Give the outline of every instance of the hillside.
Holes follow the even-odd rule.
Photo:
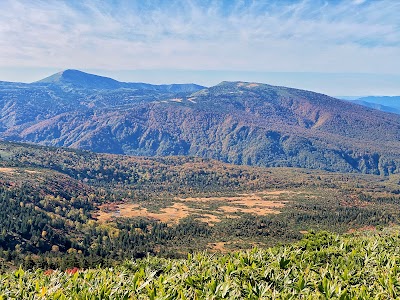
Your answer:
[[[202,86],[190,84],[155,85],[139,83],[127,83],[119,82],[110,78],[89,74],[75,70],[66,70],[34,83],[29,84],[6,82],[0,82],[0,102],[1,106],[0,123],[0,129],[3,135],[7,136],[7,132],[15,130],[19,132],[43,122],[47,122],[53,118],[80,112],[87,116],[92,115],[95,109],[114,108],[135,105],[139,103],[152,101],[181,93],[189,93],[200,90]]]
[[[2,108],[0,122],[0,137],[6,140],[32,142],[44,145],[68,147],[119,154],[155,156],[184,155],[215,159],[240,165],[294,167],[320,169],[332,171],[381,174],[398,173],[400,164],[400,116],[381,112],[327,96],[307,91],[256,83],[234,82],[224,82],[216,86],[205,89],[192,85],[150,86],[145,84],[139,88],[135,84],[121,83],[111,79],[72,70],[68,70],[37,83],[27,85],[9,84],[0,90],[0,103]]]
[[[166,257],[181,257],[193,251],[227,252],[256,246],[264,247],[297,240],[308,230],[329,230],[341,233],[367,226],[387,226],[400,223],[399,205],[400,201],[399,176],[393,174],[385,177],[373,175],[331,173],[322,171],[290,168],[269,168],[237,166],[208,159],[188,157],[132,157],[4,142],[0,142],[0,260],[5,268],[14,265],[48,268],[86,267],[117,264],[125,258],[142,257],[148,254]]]
[[[99,268],[86,270],[72,269],[65,271],[42,270],[26,271],[22,269],[0,275],[0,296],[7,298],[85,299],[90,298],[105,299],[283,299],[395,299],[400,295],[398,265],[399,255],[399,228],[389,230],[360,233],[351,235],[339,236],[324,232],[316,234],[307,234],[299,243],[267,249],[247,251],[223,255],[212,255],[205,253],[190,255],[185,259],[174,260],[149,257],[141,260],[130,260],[113,268]]]

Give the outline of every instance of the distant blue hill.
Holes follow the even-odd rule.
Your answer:
[[[352,100],[351,102],[367,107],[368,107],[382,111],[387,112],[393,113],[400,114],[400,109],[376,103],[369,102],[360,100]]]
[[[370,103],[374,103],[386,106],[395,108],[400,110],[400,96],[370,96],[366,97],[361,97],[356,100],[368,102]]]
[[[338,98],[342,99],[367,107],[379,110],[381,111],[393,113],[400,114],[400,96],[369,96],[356,98],[343,96]]]

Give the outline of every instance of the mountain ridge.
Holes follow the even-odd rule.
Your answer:
[[[362,97],[342,97],[341,99],[367,107],[373,108],[382,111],[391,113],[400,114],[400,96],[364,96]]]
[[[367,97],[362,97],[357,99],[357,100],[384,105],[400,109],[400,96],[365,96]]]
[[[31,83],[35,85],[46,84],[64,85],[78,87],[78,88],[111,90],[124,88],[129,89],[158,90],[167,91],[169,90],[174,92],[191,91],[195,91],[206,87],[191,83],[185,84],[170,84],[156,85],[140,82],[122,82],[108,77],[96,75],[72,69],[67,69],[60,72],[56,73],[38,81]]]
[[[351,102],[368,107],[382,111],[391,113],[400,114],[400,109],[396,108],[393,106],[389,106],[373,102],[371,102],[360,100],[352,100]]]
[[[333,171],[387,174],[400,171],[400,116],[379,111],[325,95],[309,91],[259,83],[238,81],[234,82],[224,81],[214,87],[178,92],[167,88],[141,90],[133,89],[89,89],[51,84],[28,86],[13,90],[0,90],[0,102],[2,106],[0,122],[0,138],[13,141],[30,142],[51,146],[63,146],[119,154],[154,156],[185,155],[209,158],[236,164],[263,166],[312,168]]]

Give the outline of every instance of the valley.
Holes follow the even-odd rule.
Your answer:
[[[356,173],[342,173],[293,168],[269,168],[232,165],[210,159],[180,156],[172,157],[139,157],[104,154],[64,148],[55,148],[17,143],[0,142],[0,167],[2,227],[0,241],[3,269],[21,264],[26,267],[59,268],[77,267],[85,268],[97,265],[113,265],[127,258],[134,257],[139,258],[149,254],[165,257],[182,257],[196,251],[227,252],[248,249],[255,246],[268,247],[301,239],[305,232],[327,230],[343,233],[369,227],[391,226],[400,222],[399,204],[400,200],[399,174],[391,174],[387,176]],[[8,215],[17,216],[9,220]]]

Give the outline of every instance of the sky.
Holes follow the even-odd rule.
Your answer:
[[[263,0],[258,1],[244,0],[112,0],[105,1],[87,0],[76,1],[48,0],[0,0],[0,80],[7,81],[32,82],[65,69],[77,69],[87,72],[110,77],[121,81],[158,83],[195,83],[210,86],[225,80],[252,81],[307,89],[335,96],[400,95],[400,1],[396,0]]]

